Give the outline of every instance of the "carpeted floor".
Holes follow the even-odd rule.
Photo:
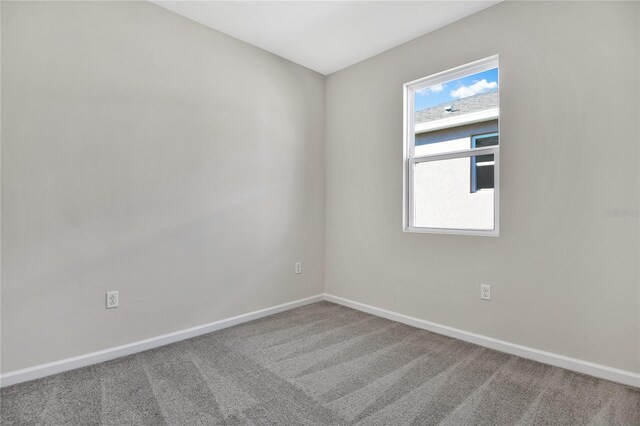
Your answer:
[[[1,424],[117,424],[180,425],[203,424],[275,424],[286,425],[351,424],[374,425],[478,425],[531,425],[552,424],[581,425],[640,425],[640,391],[631,388],[501,353],[325,302],[321,302],[196,338],[113,361],[1,389]]]

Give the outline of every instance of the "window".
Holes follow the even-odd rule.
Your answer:
[[[493,156],[489,155],[477,157],[472,157],[471,170],[471,192],[476,192],[483,189],[494,189],[494,163]],[[498,133],[492,133],[488,134],[471,136],[471,148],[477,148],[498,145]]]
[[[498,236],[499,231],[498,221],[499,211],[499,97],[498,58],[495,56],[404,84],[405,157],[404,166],[404,231]]]

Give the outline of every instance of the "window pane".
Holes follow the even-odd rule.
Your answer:
[[[480,134],[494,134],[495,138],[491,140],[478,141],[478,147],[497,144],[498,120],[498,68],[488,70],[446,82],[416,89],[414,93],[415,155],[420,156],[467,149],[472,148],[472,136]]]
[[[478,148],[498,145],[499,141],[498,135],[496,132],[491,134],[481,135],[477,135],[473,137],[472,144],[474,148]]]
[[[434,161],[428,161],[415,164],[413,176],[414,227],[463,229],[470,230],[494,230],[494,155],[485,155]]]
[[[483,155],[471,159],[471,178],[472,184],[471,188],[472,192],[476,192],[478,190],[494,188],[494,168],[493,155]],[[476,135],[471,138],[471,148],[479,148],[498,145],[499,141],[498,133],[492,133],[490,134]]]

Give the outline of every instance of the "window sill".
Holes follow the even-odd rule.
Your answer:
[[[499,237],[499,229],[487,230],[467,230],[459,229],[437,228],[413,227],[404,227],[402,232],[409,233],[419,233],[442,234],[457,235],[478,236]]]

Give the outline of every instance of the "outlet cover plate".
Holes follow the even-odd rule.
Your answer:
[[[486,284],[481,284],[481,293],[480,295],[481,299],[486,300],[490,300],[491,298],[491,286]]]
[[[118,291],[108,291],[110,292],[106,292],[106,309],[118,308],[119,304],[119,298]]]

